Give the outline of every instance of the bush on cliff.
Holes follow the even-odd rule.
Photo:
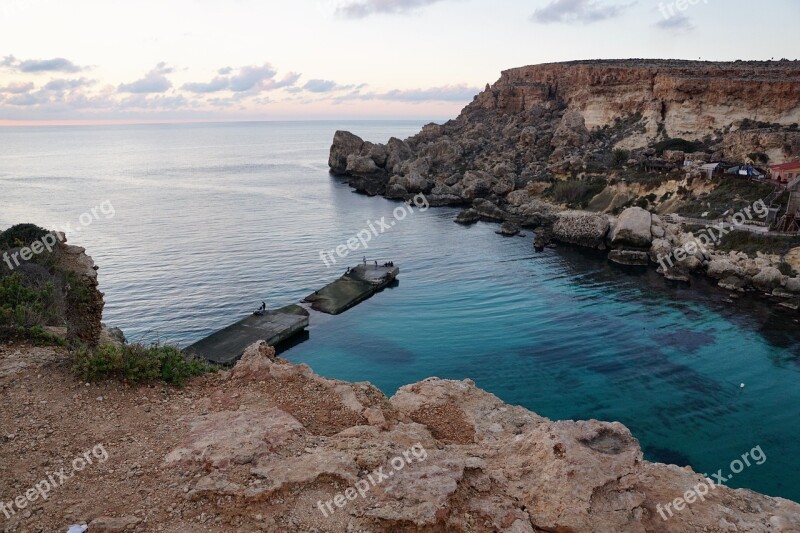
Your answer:
[[[653,147],[658,155],[663,155],[664,151],[668,150],[673,151],[681,151],[685,153],[693,153],[705,150],[705,143],[698,141],[691,141],[679,138],[672,138],[656,143]]]
[[[56,324],[59,320],[55,309],[58,309],[55,287],[51,281],[43,280],[36,282],[27,280],[18,272],[0,278],[0,338],[21,337],[36,340],[54,340],[44,331],[43,326]]]
[[[586,180],[574,180],[560,181],[554,184],[549,190],[549,194],[556,202],[567,204],[571,207],[586,207],[591,199],[602,191],[606,187],[607,183],[605,179],[601,178],[594,178]]]
[[[92,350],[85,347],[78,348],[73,354],[74,362],[73,369],[81,380],[90,382],[114,379],[131,383],[149,383],[160,381],[180,387],[188,378],[205,374],[215,370],[212,365],[196,359],[188,359],[174,346],[155,344],[148,347],[141,344],[114,345],[108,344]]]
[[[27,246],[31,244],[35,241],[41,239],[50,232],[45,229],[33,224],[24,223],[15,225],[0,233],[0,250],[5,250]]]

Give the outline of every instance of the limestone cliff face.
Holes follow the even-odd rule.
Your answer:
[[[470,107],[512,114],[529,112],[540,106],[564,105],[582,115],[589,129],[613,124],[615,120],[639,113],[644,117],[648,136],[654,139],[662,130],[670,137],[697,139],[745,119],[787,125],[800,122],[800,61],[718,63],[658,60],[628,60],[624,61],[591,61],[536,65],[506,70],[496,83],[478,95]]]
[[[349,177],[351,186],[368,194],[403,200],[419,192],[428,195],[432,205],[470,204],[480,197],[502,205],[508,193],[527,188],[533,183],[582,174],[611,174],[615,171],[614,148],[628,149],[634,167],[662,154],[655,145],[665,140],[697,141],[705,161],[744,160],[754,153],[771,164],[800,158],[800,61],[719,63],[659,60],[609,60],[536,65],[504,71],[498,81],[477,95],[455,120],[425,126],[420,133],[405,140],[392,138],[387,144],[372,144],[344,131],[335,135],[329,163],[332,173]]]

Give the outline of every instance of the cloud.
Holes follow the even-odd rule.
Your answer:
[[[4,87],[0,87],[0,93],[13,94],[20,94],[29,92],[34,89],[35,85],[31,82],[26,83],[20,82],[13,82],[8,85]]]
[[[277,72],[271,64],[267,63],[260,66],[244,66],[235,71],[230,66],[217,70],[220,75],[207,82],[192,82],[184,84],[181,88],[191,93],[213,93],[227,90],[237,93],[249,92],[256,93],[263,91],[272,90],[293,86],[297,82],[301,75],[293,72],[288,73],[279,80],[275,79]]]
[[[316,79],[312,79],[307,82],[303,85],[303,89],[311,92],[320,93],[329,92],[337,88],[338,86],[336,82],[330,80]]]
[[[367,17],[376,14],[406,14],[412,12],[429,5],[443,1],[444,0],[361,0],[359,1],[350,1],[336,8],[335,14],[347,18],[358,19]]]
[[[654,25],[660,29],[678,32],[686,31],[690,31],[694,29],[694,26],[689,18],[683,14],[676,14],[667,18],[664,18]]]
[[[192,82],[184,84],[181,88],[184,90],[194,93],[213,93],[228,89],[229,85],[229,81],[228,78],[216,77],[207,83],[201,82]]]
[[[467,102],[480,92],[480,87],[471,87],[465,84],[459,84],[423,89],[396,90],[380,93],[361,93],[358,88],[350,93],[336,97],[336,101],[359,100],[376,100],[415,103],[428,102]]]
[[[146,74],[144,78],[135,81],[130,83],[119,85],[118,91],[124,93],[144,94],[149,93],[163,93],[172,88],[172,83],[167,79],[165,75],[173,72],[173,69],[162,62],[158,64],[155,68]]]
[[[632,6],[635,2],[628,4],[607,4],[602,0],[552,0],[550,4],[534,11],[530,18],[531,21],[545,24],[552,23],[570,23],[575,22],[587,24],[617,17],[626,9]]]
[[[79,79],[54,79],[44,85],[43,90],[52,91],[66,91],[93,84],[94,82],[85,78],[81,78]]]
[[[83,67],[77,66],[71,61],[64,58],[40,59],[32,59],[21,61],[16,59],[13,55],[4,56],[0,66],[12,68],[20,72],[27,73],[56,72],[61,72],[74,73],[83,70]]]

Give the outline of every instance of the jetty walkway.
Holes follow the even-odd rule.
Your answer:
[[[248,346],[259,340],[264,340],[273,347],[285,342],[303,331],[309,325],[310,313],[303,305],[292,304],[276,310],[269,310],[261,314],[252,314],[194,343],[183,350],[188,356],[201,358],[217,364],[230,365],[236,362]],[[366,264],[355,267],[335,281],[309,295],[304,301],[310,304],[313,310],[333,315],[340,314],[369,298],[395,281],[399,273],[399,268],[394,266],[378,266]]]

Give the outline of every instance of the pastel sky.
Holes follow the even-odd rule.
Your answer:
[[[503,69],[531,64],[579,59],[644,57],[719,60],[800,58],[799,0],[433,0],[0,0],[0,124],[176,121],[405,118],[438,120],[452,118],[487,83],[495,82]]]

